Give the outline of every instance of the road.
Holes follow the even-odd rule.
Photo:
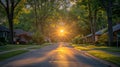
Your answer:
[[[0,62],[0,67],[107,67],[109,66],[101,62],[90,57],[85,55],[79,51],[74,49],[73,47],[69,46],[69,44],[65,43],[58,43],[53,45],[47,46],[45,47],[40,49],[34,50],[31,51],[17,56],[11,58],[4,61]]]

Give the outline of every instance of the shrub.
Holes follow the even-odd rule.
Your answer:
[[[104,34],[99,37],[97,42],[95,43],[101,45],[105,45],[108,40],[108,35],[106,33]]]
[[[38,32],[36,32],[33,36],[33,41],[39,44],[41,44],[45,42],[44,37],[43,35]]]
[[[79,34],[77,37],[76,35],[76,37],[72,39],[72,43],[77,44],[82,44],[83,42],[83,40]]]
[[[102,34],[104,35],[101,35],[96,43],[98,45],[100,45],[109,46],[108,37],[108,35],[106,34]],[[117,41],[115,39],[110,46],[117,46],[117,45]],[[119,44],[120,44],[120,41],[118,41],[118,44]],[[120,46],[120,45],[119,45],[118,46]]]
[[[117,41],[113,41],[111,45],[110,46],[120,47],[120,41],[118,41],[118,45],[117,46]],[[104,43],[108,45],[109,45],[108,42],[108,41]]]
[[[0,37],[0,47],[2,45],[6,45],[6,41],[7,42],[5,38],[4,37]]]

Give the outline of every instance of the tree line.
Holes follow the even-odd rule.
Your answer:
[[[106,27],[108,27],[109,43],[110,46],[113,40],[113,36],[112,32],[113,32],[112,26],[117,23],[120,22],[119,20],[120,14],[119,15],[120,7],[120,1],[118,0],[79,0],[0,0],[0,9],[1,7],[0,14],[1,18],[0,21],[5,22],[7,23],[2,23],[6,25],[7,24],[9,25],[10,33],[11,37],[10,42],[13,43],[13,34],[14,36],[13,29],[16,28],[21,28],[30,31],[34,31],[35,33],[34,39],[39,42],[39,38],[40,40],[42,36],[44,38],[46,37],[56,40],[53,33],[58,25],[60,26],[60,22],[64,22],[67,27],[65,28],[71,29],[70,33],[74,33],[72,34],[67,36],[71,36],[68,40],[79,34],[80,35],[84,36],[90,33],[94,34],[93,35],[92,40],[93,38],[93,43],[95,43],[95,33],[96,31]],[[6,21],[3,20],[8,20]],[[69,27],[70,26],[72,27]]]

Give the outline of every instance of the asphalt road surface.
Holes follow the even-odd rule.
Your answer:
[[[35,50],[33,50],[29,52],[16,56],[1,62],[0,63],[0,67],[107,67],[109,66],[101,62],[90,57],[85,55],[79,51],[77,50],[76,50],[70,46],[68,45],[70,44],[64,43],[58,43],[56,44],[52,44],[54,45],[47,46],[43,48]]]

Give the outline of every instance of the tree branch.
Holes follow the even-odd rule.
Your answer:
[[[21,0],[19,0],[15,3],[14,8],[19,4]]]
[[[6,11],[9,16],[9,0],[6,0]]]
[[[0,4],[6,9],[6,7],[2,1],[0,0]]]
[[[11,0],[11,9],[14,9],[14,0]]]
[[[105,4],[104,0],[99,0],[104,8],[106,9],[107,8]]]

